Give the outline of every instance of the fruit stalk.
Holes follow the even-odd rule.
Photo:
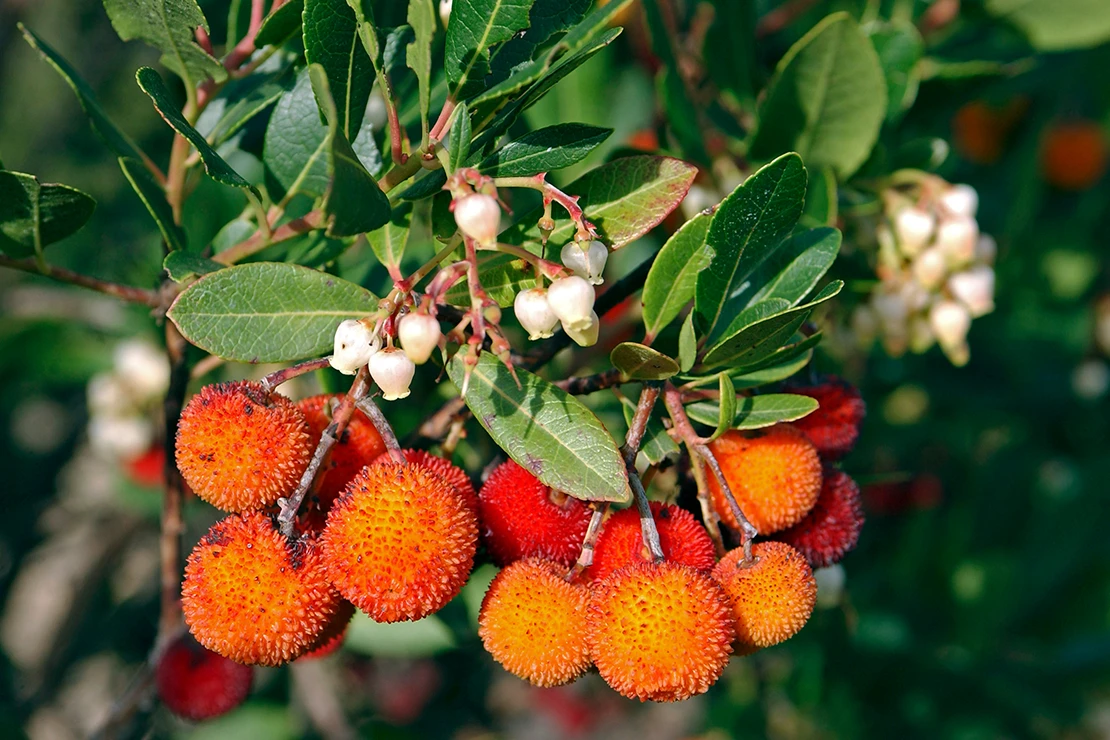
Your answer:
[[[567,582],[572,582],[584,571],[592,565],[596,543],[600,534],[602,521],[609,508],[609,502],[591,502],[590,506],[593,510],[590,522],[583,540],[582,550],[578,559],[566,576]]]
[[[278,386],[296,377],[328,367],[329,363],[328,357],[305,361],[274,372],[262,378],[261,384],[268,394]]]
[[[659,387],[652,383],[645,383],[642,388],[636,412],[631,423],[622,451],[640,520],[643,540],[654,562],[659,563],[665,559],[660,539],[643,485],[635,466],[636,457],[643,439],[651,412],[660,394]]]
[[[376,403],[367,395],[358,400],[355,405],[360,410],[368,417],[377,430],[391,457],[401,464],[406,464],[407,462],[395,433],[390,424]]]

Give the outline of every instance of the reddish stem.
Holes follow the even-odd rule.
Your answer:
[[[443,136],[443,131],[450,119],[455,109],[457,104],[452,98],[448,97],[435,123],[428,134],[431,141],[439,141]]]
[[[159,307],[161,303],[158,293],[154,291],[110,282],[87,276],[66,269],[47,265],[45,270],[40,269],[40,265],[32,258],[16,260],[0,254],[0,266],[34,274],[39,274],[57,281],[86,288],[118,298],[128,302],[140,304],[155,308]]]
[[[267,393],[284,383],[299,376],[325,368],[329,366],[329,358],[325,357],[318,359],[310,360],[273,372],[263,378],[260,382]]]

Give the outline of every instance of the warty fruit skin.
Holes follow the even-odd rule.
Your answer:
[[[839,563],[846,553],[855,548],[864,522],[864,515],[859,488],[853,479],[840,470],[827,468],[824,477],[821,493],[814,507],[801,522],[788,529],[774,535],[774,539],[787,543],[800,551],[813,568],[827,567]]]
[[[234,662],[199,645],[191,636],[183,635],[169,644],[158,660],[155,670],[155,685],[160,700],[174,714],[186,720],[201,721],[223,715],[241,705],[250,693],[254,672],[251,667]]]
[[[666,560],[689,566],[703,572],[709,572],[717,562],[713,543],[703,526],[687,511],[672,504],[665,505],[660,502],[651,502],[650,507]],[[636,507],[630,507],[614,514],[607,519],[595,547],[593,562],[584,574],[590,581],[600,581],[619,569],[637,562],[650,562],[650,556],[643,544],[641,524]]]

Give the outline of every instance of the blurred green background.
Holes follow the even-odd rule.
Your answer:
[[[434,619],[394,629],[359,620],[340,655],[287,670],[260,670],[251,701],[223,719],[191,728],[163,713],[156,715],[153,736],[284,738],[329,734],[315,715],[335,701],[362,737],[611,737],[935,738],[1110,737],[1110,400],[1110,274],[1110,185],[1104,176],[1085,189],[1063,189],[1045,180],[1044,140],[1063,123],[1089,122],[1104,135],[1110,122],[1110,46],[1037,55],[1015,29],[989,16],[980,2],[807,2],[793,23],[761,39],[757,52],[762,82],[791,43],[830,11],[912,15],[922,25],[932,6],[953,6],[959,14],[925,34],[935,75],[922,81],[917,103],[883,132],[885,149],[928,135],[954,144],[938,173],[979,190],[981,228],[999,239],[997,309],[971,327],[971,364],[954,369],[938,351],[898,359],[840,351],[818,355],[815,366],[858,382],[870,407],[860,445],[843,466],[863,484],[868,517],[859,548],[822,581],[822,601],[810,624],[790,642],[733,663],[710,693],[678,706],[636,706],[614,695],[593,675],[565,689],[535,690],[503,672],[482,650],[472,624],[490,569],[479,571],[463,596]],[[158,329],[143,310],[18,273],[0,270],[0,660],[0,737],[79,738],[96,727],[145,657],[156,631],[157,490],[139,473],[89,449],[86,383],[109,369],[121,340],[138,337],[158,346]],[[167,152],[171,136],[133,80],[133,69],[158,62],[154,51],[118,40],[97,0],[0,0],[0,156],[6,167],[75,186],[95,196],[99,207],[86,228],[52,249],[54,263],[122,282],[153,287],[160,273],[161,249],[157,231],[61,79],[22,41],[15,24],[21,20],[67,56],[97,91],[108,111],[150,152]],[[575,171],[595,165],[614,149],[669,139],[655,95],[654,70],[637,7],[627,32],[528,113],[531,125],[578,121],[614,128],[614,136]],[[188,203],[190,233],[205,241],[243,205],[207,182]],[[190,545],[215,516],[199,504],[190,510]],[[202,1],[219,39],[225,3]],[[414,408],[396,413],[402,435],[421,417]],[[849,256],[836,270],[862,280],[861,262]],[[474,450],[465,461],[475,476],[485,462]],[[1089,148],[1073,155],[1080,165],[1099,159]]]

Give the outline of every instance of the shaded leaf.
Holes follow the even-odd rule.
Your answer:
[[[447,30],[444,57],[446,74],[452,94],[461,101],[472,97],[483,90],[485,77],[489,74],[489,58],[491,47],[509,40],[513,35],[527,27],[532,0],[455,0]]]
[[[679,446],[669,435],[658,418],[651,416],[648,421],[639,453],[650,465],[657,465],[667,460],[677,460],[681,452]],[[636,402],[629,398],[621,396],[622,410],[626,424],[631,425],[637,409]]]
[[[95,208],[95,200],[81,191],[65,185],[40,182],[35,176],[18,172],[0,171],[0,250],[11,257],[22,258],[37,254],[41,256],[45,247],[78,231],[90,218]]]
[[[449,171],[453,173],[459,168],[464,166],[470,151],[471,135],[471,124],[469,112],[465,103],[460,103],[456,110],[453,123],[451,128],[449,144]]]
[[[357,285],[309,268],[289,264],[257,262],[234,266],[204,276],[185,289],[174,302],[167,315],[191,343],[224,359],[245,362],[289,362],[323,354],[332,348],[335,328],[341,320],[362,318],[377,309],[378,300],[373,294]]]
[[[804,209],[799,221],[800,225],[811,228],[821,226],[836,226],[838,215],[838,194],[836,176],[830,167],[812,169],[807,172],[809,176]]]
[[[196,43],[194,32],[197,27],[209,30],[206,18],[195,0],[103,0],[104,7],[117,34],[125,41],[140,40],[163,52],[160,62],[182,79],[187,87],[195,88],[206,78],[210,77],[217,81],[223,81],[228,76],[221,62],[211,56]]]
[[[775,298],[783,299],[791,306],[796,305],[808,295],[831,266],[838,253],[841,242],[841,233],[834,228],[821,227],[793,234],[782,242],[751,276],[750,285],[733,300],[744,305],[749,305]]]
[[[715,440],[731,428],[735,420],[737,405],[737,399],[735,389],[731,379],[727,373],[723,372],[719,374],[719,402],[718,417],[715,429],[710,438]]]
[[[374,71],[371,59],[361,41],[355,12],[345,0],[305,0],[303,19],[303,34],[306,60],[310,64],[320,64],[324,71],[336,106],[336,126],[348,141],[353,141],[361,125],[374,80]]]
[[[418,82],[418,100],[420,117],[424,137],[428,135],[428,120],[431,91],[432,43],[436,27],[436,13],[432,0],[411,0],[407,12],[407,20],[415,35],[414,40],[406,46],[406,62],[408,67],[413,70]]]
[[[763,428],[782,422],[794,421],[807,415],[818,407],[818,401],[807,396],[777,393],[744,397],[737,401],[734,394],[734,414],[729,426],[734,429],[747,430]],[[716,402],[697,402],[684,407],[690,419],[709,426],[717,426],[722,411]]]
[[[698,110],[691,100],[682,77],[676,72],[679,67],[658,0],[645,0],[642,5],[647,26],[650,33],[652,49],[660,62],[657,85],[667,122],[684,155],[702,163],[709,161],[703,144],[701,130],[698,122]]]
[[[642,293],[643,317],[647,338],[653,338],[676,317],[694,296],[699,273],[710,265],[714,252],[706,243],[710,225],[713,217],[713,213],[699,213],[680,227],[667,241],[657,254],[646,279]]]
[[[684,320],[680,330],[678,344],[678,359],[681,372],[688,372],[695,363],[697,350],[697,338],[694,323],[694,314],[690,311]]]
[[[256,46],[260,48],[270,45],[277,45],[282,43],[293,35],[301,28],[304,9],[304,0],[290,0],[265,18],[263,23],[256,36]]]
[[[179,283],[189,282],[201,276],[224,268],[224,265],[196,254],[178,250],[169,253],[163,261],[163,268],[172,280]]]
[[[479,254],[479,278],[490,299],[494,301],[503,309],[512,305],[518,291],[536,286],[534,268],[524,260],[505,253]],[[459,306],[470,306],[470,297],[467,285],[463,282],[457,284],[447,291],[445,298],[449,304]]]
[[[412,207],[395,209],[389,221],[382,227],[367,234],[367,240],[378,259],[384,266],[399,266],[409,233],[412,216]]]
[[[292,87],[294,79],[287,65],[278,60],[278,64],[272,65],[270,69],[259,71],[243,79],[233,81],[224,87],[216,97],[212,99],[198,119],[195,127],[213,147],[217,147],[228,140],[254,117],[268,108]]]
[[[613,349],[610,356],[611,363],[625,375],[631,379],[640,380],[664,380],[677,374],[680,370],[678,362],[660,352],[644,345],[633,342],[622,342]]]
[[[626,502],[632,499],[625,465],[615,442],[598,418],[577,399],[549,382],[521,368],[516,370],[522,387],[517,387],[508,369],[491,353],[481,353],[471,375],[464,399],[476,418],[501,448],[515,461],[548,486],[583,500]],[[460,389],[464,381],[464,356],[459,352],[448,365],[450,377]]]
[[[1058,51],[1093,47],[1110,39],[1110,5],[1102,0],[986,0],[985,5],[989,12],[1012,23],[1023,31],[1033,46],[1042,51]]]
[[[757,69],[755,55],[755,37],[757,18],[756,0],[713,0],[715,15],[706,37],[704,58],[713,60],[712,64],[707,65],[709,74],[719,88],[731,93],[740,101],[749,100],[754,96],[754,82]]]
[[[875,25],[867,29],[871,41],[876,51],[885,77],[887,92],[887,104],[886,119],[891,120],[897,119],[901,113],[910,107],[916,97],[919,80],[916,68],[925,50],[924,41],[914,25],[907,23],[897,25],[891,24]]]
[[[583,159],[597,146],[610,136],[613,130],[577,123],[568,123],[550,126],[533,131],[506,145],[484,159],[478,167],[479,171],[492,176],[525,176],[554,171],[575,164]]]
[[[174,221],[172,210],[165,197],[165,192],[153,178],[148,169],[140,162],[131,158],[121,157],[118,161],[126,178],[157,225],[170,251],[185,250],[187,246],[185,236],[181,229]]]

